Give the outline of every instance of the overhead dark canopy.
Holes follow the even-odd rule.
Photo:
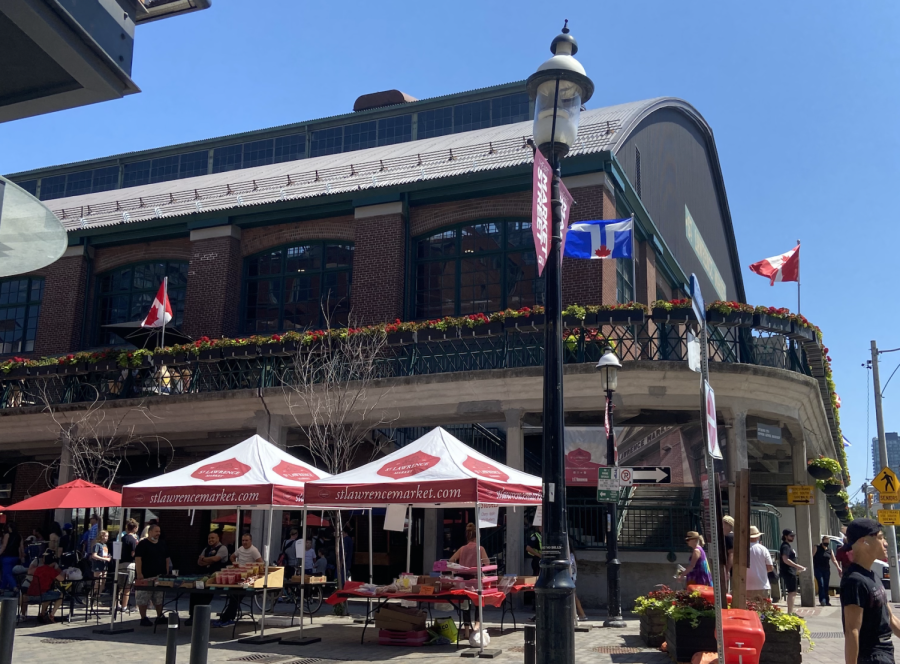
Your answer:
[[[104,325],[103,328],[116,334],[124,340],[139,348],[152,349],[161,346],[162,336],[162,328],[147,328],[141,327],[141,321],[132,321],[130,322]],[[174,327],[165,327],[165,345],[190,343],[193,339]]]

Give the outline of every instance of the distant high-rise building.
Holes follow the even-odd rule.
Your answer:
[[[900,471],[900,435],[896,432],[888,432],[885,434],[888,462],[888,466],[896,471]],[[878,440],[877,436],[872,440],[873,476],[877,475],[884,465],[881,461]]]

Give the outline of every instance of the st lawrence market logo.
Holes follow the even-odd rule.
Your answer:
[[[439,463],[440,458],[421,452],[417,452],[389,463],[385,465],[377,471],[378,475],[395,479],[398,479],[415,475],[424,471],[434,466]]]
[[[469,470],[485,478],[504,482],[508,480],[509,476],[504,472],[495,466],[469,456],[465,460],[462,465]]]
[[[242,476],[252,469],[236,459],[230,459],[202,466],[196,470],[191,475],[192,477],[206,481],[236,478]]]
[[[302,482],[313,481],[319,479],[317,475],[307,468],[302,466],[290,463],[286,461],[281,461],[278,465],[273,468],[274,472],[283,477],[289,480]]]

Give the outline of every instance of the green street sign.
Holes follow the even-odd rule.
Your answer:
[[[600,467],[598,470],[598,487],[597,498],[598,502],[618,502],[619,496],[619,488],[620,486],[618,474],[618,468],[612,467]]]

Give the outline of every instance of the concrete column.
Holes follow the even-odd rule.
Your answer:
[[[746,428],[746,411],[736,411],[733,415],[732,427],[726,430],[727,458],[727,471],[729,503],[729,509],[732,514],[736,513],[735,506],[736,502],[735,483],[738,471],[749,468],[748,447]]]
[[[521,574],[524,567],[524,507],[506,507],[506,574]],[[506,433],[506,465],[519,470],[524,470],[524,435],[522,425],[523,410],[506,410],[505,415],[507,428]]]
[[[441,551],[439,544],[441,534],[438,527],[439,522],[442,521],[443,508],[424,509],[423,548],[423,574],[428,574],[431,569],[431,562],[441,559]]]
[[[284,449],[287,441],[288,428],[288,419],[281,415],[269,415],[265,410],[256,412],[257,434],[278,447]],[[250,530],[254,544],[259,549],[261,554],[265,557],[264,545],[266,544],[265,535],[266,522],[268,518],[268,510],[253,510],[251,514],[251,526]],[[269,557],[270,562],[275,561],[280,553],[281,536],[282,510],[276,509],[272,515],[272,529],[271,538],[268,543],[270,552]]]
[[[807,571],[799,575],[799,579],[801,606],[808,607],[815,607],[815,592],[814,579],[812,573],[812,556],[814,544],[810,511],[810,507],[805,505],[795,505],[796,525],[794,547],[797,551],[798,563],[807,568]],[[796,484],[806,484],[810,481],[807,471],[807,460],[806,443],[805,438],[792,444],[792,462],[793,478]]]
[[[72,458],[71,449],[64,434],[60,433],[59,438],[61,449],[59,472],[58,486],[69,482],[73,480]],[[58,509],[54,511],[54,521],[58,522],[61,526],[71,521],[72,509]]]

